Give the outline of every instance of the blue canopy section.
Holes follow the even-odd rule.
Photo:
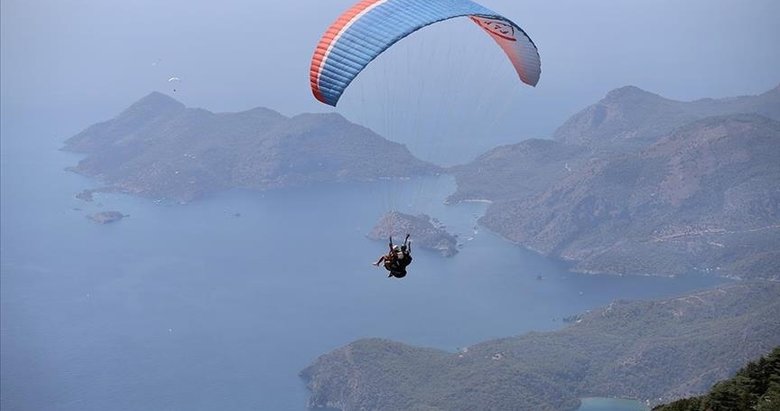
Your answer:
[[[470,0],[364,0],[355,5],[341,16],[326,32],[315,51],[310,71],[312,90],[316,98],[326,104],[335,106],[343,93],[356,76],[375,58],[398,41],[423,27],[452,18],[468,16],[488,33],[506,53],[523,82],[534,86],[538,82],[540,71],[540,61],[536,47],[522,29],[508,19]]]

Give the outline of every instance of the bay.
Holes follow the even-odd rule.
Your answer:
[[[230,191],[185,206],[120,195],[98,194],[91,204],[74,198],[74,194],[98,183],[62,170],[78,161],[79,156],[57,151],[61,142],[49,134],[34,135],[33,128],[3,129],[0,263],[2,383],[1,408],[11,410],[217,410],[305,410],[307,392],[297,373],[319,355],[362,337],[380,337],[453,351],[487,339],[563,328],[562,318],[622,299],[645,299],[665,297],[716,284],[719,280],[701,277],[678,279],[649,277],[581,275],[569,272],[566,263],[550,260],[512,245],[475,224],[487,205],[478,202],[445,207],[442,200],[455,189],[452,178],[444,176],[396,182],[315,186],[266,192]],[[409,276],[402,280],[388,279],[383,271],[370,265],[387,246],[364,237],[381,214],[390,210],[431,214],[460,236],[463,247],[456,257],[448,259],[418,249]],[[88,221],[85,215],[102,210],[118,210],[130,216],[117,223],[102,226]]]

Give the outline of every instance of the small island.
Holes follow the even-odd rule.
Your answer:
[[[413,244],[421,248],[438,252],[445,257],[451,257],[457,254],[457,236],[449,233],[445,229],[438,221],[425,214],[415,216],[398,212],[389,212],[380,219],[368,235],[371,240],[386,240],[391,235],[400,242],[407,233],[412,235]]]
[[[129,216],[122,213],[118,211],[103,211],[88,215],[87,218],[99,224],[106,224],[115,222]]]
[[[90,202],[94,201],[94,197],[93,195],[95,191],[95,190],[86,189],[82,191],[75,195],[75,199],[76,198],[83,201]]]

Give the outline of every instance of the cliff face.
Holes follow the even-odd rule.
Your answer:
[[[578,397],[597,396],[648,399],[654,403],[706,391],[715,381],[728,377],[746,362],[765,354],[780,343],[780,283],[743,283],[664,300],[647,302],[617,302],[582,316],[580,320],[561,331],[529,334],[481,343],[457,353],[413,347],[394,342],[375,339],[357,341],[320,357],[301,373],[312,393],[309,404],[313,407],[329,406],[345,410],[375,409],[394,410],[570,410],[578,407]]]
[[[87,157],[71,170],[102,180],[111,189],[154,198],[165,198],[186,202],[220,190],[235,188],[266,189],[324,182],[363,181],[384,177],[404,177],[438,172],[437,167],[414,158],[405,146],[388,141],[365,128],[349,122],[338,114],[306,114],[290,118],[268,109],[260,108],[238,113],[213,113],[205,110],[188,108],[169,97],[158,93],[151,93],[111,120],[92,126],[66,141],[64,149],[86,153]]]

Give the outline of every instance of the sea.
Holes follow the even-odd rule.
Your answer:
[[[263,192],[237,190],[219,193],[187,205],[117,194],[97,194],[91,203],[73,196],[100,183],[64,170],[77,163],[82,156],[58,150],[67,136],[55,123],[7,120],[2,129],[0,213],[0,384],[0,406],[4,411],[175,410],[306,410],[308,392],[298,373],[321,355],[363,337],[379,337],[411,344],[454,351],[485,340],[565,327],[563,318],[602,306],[618,299],[652,299],[672,296],[719,284],[722,280],[698,276],[675,278],[576,274],[565,262],[549,259],[514,245],[476,223],[488,205],[480,202],[445,205],[444,200],[456,188],[452,177],[440,176],[402,181],[310,186]],[[415,260],[404,280],[388,279],[383,269],[370,265],[387,248],[384,241],[371,241],[365,236],[383,213],[392,210],[434,216],[461,240],[461,251],[451,259],[415,247]],[[639,402],[591,397],[583,402],[582,411],[631,411],[644,409]],[[129,217],[102,226],[87,219],[89,213],[116,209]]]

